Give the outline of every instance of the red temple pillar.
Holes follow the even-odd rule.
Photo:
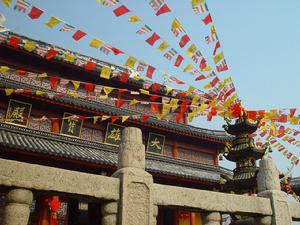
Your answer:
[[[55,133],[59,133],[60,132],[59,125],[59,119],[55,118],[56,119],[52,119],[51,122],[51,132]]]
[[[191,212],[190,215],[190,225],[196,225],[196,213],[195,212]]]
[[[177,144],[176,142],[172,149],[172,156],[176,158],[177,156],[178,158],[178,149]]]
[[[41,197],[39,201],[39,206],[38,221],[38,225],[50,225],[50,210],[48,204],[46,200],[48,198],[44,197]]]

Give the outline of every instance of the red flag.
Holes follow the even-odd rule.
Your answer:
[[[127,89],[118,89],[119,94],[120,93],[123,93],[127,91]]]
[[[165,4],[156,12],[156,16],[158,16],[165,13],[170,12],[170,10],[167,4]]]
[[[218,72],[222,72],[228,70],[228,67],[224,59],[221,64],[216,66],[216,68]]]
[[[85,116],[79,116],[78,119],[82,121],[86,120],[88,118]]]
[[[150,115],[143,115],[142,118],[143,123],[144,122],[150,118]]]
[[[155,68],[149,65],[148,64],[147,73],[146,71],[146,76],[151,79],[152,79],[153,74],[155,70]]]
[[[155,94],[153,94],[150,98],[151,101],[154,101],[160,97],[159,95]]]
[[[213,88],[219,81],[220,81],[218,77],[215,77],[210,83]]]
[[[247,111],[248,118],[254,120],[258,119],[257,118],[257,112],[255,111]]]
[[[186,97],[187,93],[188,92],[180,92],[179,91],[178,96],[182,98]]]
[[[151,113],[158,113],[159,109],[159,104],[157,103],[152,103],[150,104],[151,106]]]
[[[190,40],[189,36],[186,34],[184,35],[183,35],[179,43],[179,45],[182,49]]]
[[[181,64],[184,58],[180,55],[178,55],[174,65],[175,67],[179,67]]]
[[[156,41],[160,39],[160,36],[154,32],[151,37],[150,36],[147,40],[146,38],[146,42],[150,45],[153,46]]]
[[[294,116],[295,112],[296,112],[296,108],[291,108],[290,111],[290,116]]]
[[[15,36],[11,36],[9,39],[9,45],[13,47],[13,48],[17,48],[21,40],[20,38]]]
[[[282,123],[286,123],[287,121],[287,115],[283,114],[279,116],[278,115],[277,121]]]
[[[29,89],[24,89],[23,92],[23,94],[32,94],[33,91]]]
[[[88,92],[93,92],[94,90],[95,85],[91,83],[85,83],[85,90]]]
[[[113,51],[114,55],[116,55],[124,53],[124,52],[119,49],[118,49],[114,47],[112,47],[111,50]]]
[[[127,82],[129,78],[129,74],[125,72],[122,72],[120,79],[120,81],[126,83]]]
[[[113,123],[119,119],[119,117],[117,116],[111,116],[111,119],[112,123]]]
[[[212,18],[210,14],[210,13],[203,19],[202,20],[204,23],[206,25],[212,22]]]
[[[178,79],[176,81],[177,84],[184,84],[186,83]]]
[[[125,100],[121,99],[119,99],[115,101],[115,105],[119,108],[121,108],[125,102]]]
[[[181,117],[182,119],[183,114],[179,113],[177,113],[176,116],[176,122],[179,123],[180,123]]]
[[[58,53],[58,51],[52,48],[48,51],[48,52],[45,58],[48,60],[54,58]]]
[[[198,76],[195,80],[195,81],[199,81],[205,79],[206,79],[205,75],[202,75]]]
[[[200,68],[201,70],[207,67],[206,61],[203,57],[200,63]]]
[[[86,35],[86,33],[80,30],[78,30],[73,34],[72,38],[77,41],[79,40]]]
[[[58,78],[59,77],[54,76],[50,77],[50,85],[52,90],[56,90],[57,86]]]
[[[218,40],[217,42],[214,49],[213,54],[213,55],[217,55],[216,54],[217,49],[221,47],[220,44],[220,43]]]
[[[189,100],[185,99],[181,104],[180,109],[180,113],[183,114],[186,112],[187,106],[189,102]]]
[[[20,75],[27,75],[29,73],[26,71],[20,70],[16,70],[16,73]]]
[[[154,92],[158,91],[160,89],[161,85],[157,83],[154,83],[151,88],[151,91]]]
[[[43,14],[43,10],[40,9],[34,6],[32,6],[32,8],[28,15],[31,19],[37,19]]]
[[[125,7],[127,6],[122,5],[121,6],[117,8],[114,10],[113,9],[113,13],[116,14],[114,15],[118,17],[123,15],[129,12],[130,10]]]
[[[96,63],[92,61],[88,61],[85,66],[85,69],[90,71],[94,69],[96,67]]]

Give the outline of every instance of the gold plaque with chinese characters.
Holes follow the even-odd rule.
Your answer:
[[[63,116],[60,133],[67,136],[78,137],[80,137],[81,130],[83,122],[83,121],[79,119],[79,116],[70,113],[66,113],[66,111]]]
[[[6,115],[5,122],[6,123],[12,124],[20,126],[27,127],[28,125],[30,115],[32,106],[31,104],[15,100],[10,99]]]
[[[151,133],[149,133],[147,148],[147,151],[155,153],[162,154],[162,153],[164,146],[165,136],[163,135],[158,134],[149,132]]]
[[[105,143],[106,143],[118,146],[121,143],[122,131],[124,128],[124,126],[116,125],[117,124],[108,123],[105,138]]]

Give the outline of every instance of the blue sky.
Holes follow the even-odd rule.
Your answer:
[[[261,1],[255,0],[249,1],[227,0],[207,0],[208,7],[212,15],[219,39],[229,68],[229,72],[218,74],[222,80],[227,76],[232,76],[238,95],[245,107],[253,109],[277,109],[297,107],[300,111],[299,93],[300,76],[296,76],[298,72],[300,46],[299,42],[300,38],[299,19],[300,1],[292,0],[285,3],[277,0],[273,1],[269,0]],[[101,59],[119,64],[124,64],[126,57],[120,57],[106,56],[98,50],[90,48],[88,44],[91,39],[95,37],[103,40],[110,44],[123,50],[130,55],[134,56],[156,67],[161,71],[165,71],[201,89],[205,83],[195,83],[189,73],[182,73],[182,68],[177,69],[172,66],[174,62],[170,63],[154,48],[145,43],[145,39],[150,35],[140,36],[135,34],[141,24],[127,23],[128,16],[115,17],[112,12],[112,8],[102,6],[94,0],[89,1],[67,0],[63,1],[55,0],[27,0],[32,4],[46,11],[39,20],[32,20],[25,14],[15,11],[11,6],[8,10],[0,3],[0,10],[7,18],[6,26],[13,31],[33,38],[38,39]],[[167,14],[156,17],[152,9],[145,0],[121,0],[133,13],[142,17],[143,23],[148,25],[179,51],[178,41],[170,31],[170,26],[173,16],[177,17],[191,38],[212,65],[212,47],[205,44],[204,38],[210,30],[201,22],[201,16],[193,14],[189,0],[166,0],[172,12]],[[71,38],[71,33],[59,32],[57,27],[52,29],[43,25],[51,16],[55,16],[88,33],[88,36],[77,42]],[[211,122],[207,122],[205,118],[200,117],[194,121],[193,125],[219,130],[224,123],[223,119],[215,119]],[[285,172],[290,162],[274,150],[272,154],[280,170]],[[292,146],[287,146],[293,153],[300,157],[300,149]],[[294,176],[300,176],[300,170],[299,166],[293,170]],[[155,75],[154,81],[162,82],[161,73]],[[299,125],[293,128],[300,130]],[[227,162],[221,165],[230,166]],[[13,0],[13,5],[17,0]]]

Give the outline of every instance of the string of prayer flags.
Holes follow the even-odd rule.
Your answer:
[[[14,7],[14,10],[18,10],[17,11],[25,13],[28,8],[30,7],[30,3],[26,2],[28,1],[22,0],[17,0],[17,1]]]
[[[57,25],[62,22],[62,20],[54,16],[52,16],[49,21],[46,22],[45,25],[51,28],[53,28]]]
[[[88,34],[80,30],[78,30],[73,34],[72,38],[76,41],[80,40],[82,38]]]
[[[114,15],[118,17],[128,13],[129,12],[131,11],[124,5],[121,5],[121,6],[113,10],[113,13],[116,14]]]
[[[44,11],[34,6],[32,6],[31,10],[28,15],[31,19],[38,19],[44,12]]]

